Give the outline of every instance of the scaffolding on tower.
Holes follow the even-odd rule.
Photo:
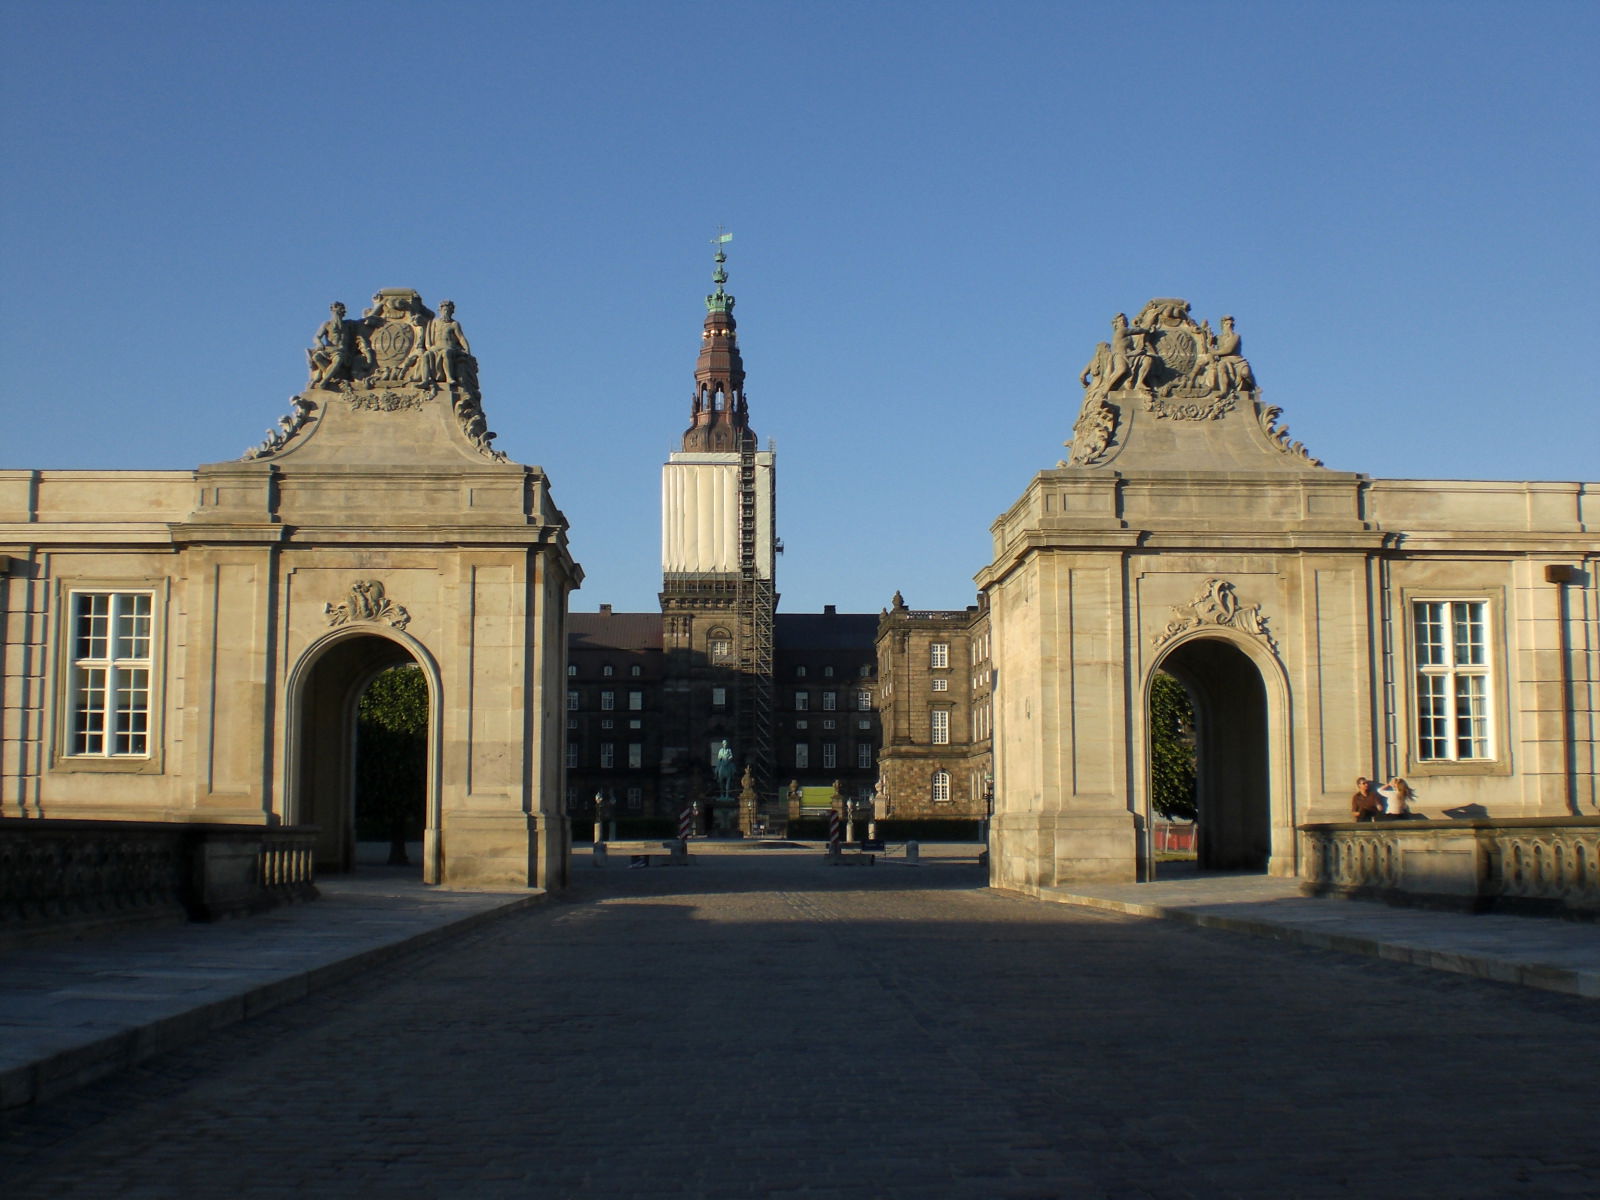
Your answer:
[[[739,475],[739,568],[737,602],[739,629],[739,666],[744,685],[739,690],[738,732],[752,773],[757,796],[764,800],[774,795],[774,746],[773,742],[774,604],[773,579],[759,569],[761,544],[755,437],[747,432],[741,440]],[[767,543],[771,545],[772,529],[767,529]],[[774,514],[768,513],[769,526]]]

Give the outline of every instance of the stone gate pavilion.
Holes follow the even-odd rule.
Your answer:
[[[1075,880],[1134,880],[1141,872],[1151,814],[1149,694],[1158,671],[1177,677],[1196,704],[1203,865],[1306,875],[1305,824],[1348,821],[1356,776],[1408,778],[1424,816],[1594,821],[1600,700],[1599,484],[1386,480],[1325,468],[1279,424],[1280,409],[1265,404],[1231,319],[1197,325],[1183,299],[1155,299],[1131,322],[1120,314],[1082,373],[1085,393],[1068,460],[1035,475],[1018,501],[993,524],[993,560],[977,577],[990,609],[995,675],[993,880],[1025,891]],[[1581,845],[1548,840],[1547,850],[1600,894],[1592,828]]]
[[[434,313],[412,289],[382,289],[359,320],[336,304],[308,353],[311,381],[264,443],[241,458],[184,471],[0,471],[4,705],[0,713],[0,782],[4,816],[318,826],[315,856],[319,869],[348,868],[354,855],[353,752],[357,698],[379,671],[409,662],[423,669],[430,701],[423,878],[445,884],[510,888],[561,883],[569,843],[561,799],[566,597],[580,580],[545,473],[495,452],[482,409],[475,361],[448,300]]]

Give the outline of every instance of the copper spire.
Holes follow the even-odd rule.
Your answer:
[[[733,314],[735,298],[723,289],[728,277],[723,245],[732,239],[731,233],[721,233],[712,241],[716,248],[713,278],[717,290],[706,298],[707,311],[695,373],[696,385],[692,404],[691,425],[683,437],[683,450],[695,452],[738,452],[746,439],[756,437],[748,425],[748,412],[744,390],[744,369],[737,342],[736,323]]]

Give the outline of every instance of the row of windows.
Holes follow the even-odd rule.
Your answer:
[[[823,742],[820,746],[820,760],[817,765],[824,770],[837,768],[839,764],[838,744],[833,742]],[[794,744],[792,758],[794,768],[803,770],[812,767],[810,743],[800,742]],[[873,764],[873,745],[867,742],[856,743],[855,767],[859,769],[870,769]]]
[[[855,706],[857,711],[872,711],[872,695],[870,689],[858,689],[855,695]],[[829,690],[820,693],[821,711],[837,711],[839,697],[837,692]],[[810,692],[798,689],[793,695],[793,711],[808,711],[810,706]]]
[[[608,678],[615,676],[615,667],[611,664],[602,664],[601,675]],[[642,667],[637,664],[631,664],[628,672],[630,677],[637,678],[642,676]],[[574,678],[578,676],[579,670],[576,664],[569,663],[567,667],[568,678]]]
[[[858,670],[859,677],[868,678],[874,673],[874,663],[862,663]],[[808,667],[803,664],[795,666],[793,673],[795,678],[806,678],[808,674]],[[822,668],[822,677],[827,678],[833,678],[835,674],[834,666],[827,665]]]
[[[86,757],[139,757],[151,754],[153,599],[152,592],[81,591],[70,594],[70,661],[68,754]],[[1484,761],[1495,757],[1494,711],[1488,602],[1481,600],[1424,600],[1412,605],[1416,756],[1421,761]],[[930,711],[930,740],[935,745],[949,744],[949,712]],[[935,668],[948,666],[948,643],[931,644],[931,663]],[[631,690],[625,695],[628,711],[643,710],[643,691]],[[607,689],[600,694],[601,711],[616,710],[617,692]],[[871,692],[864,688],[857,693],[858,710],[871,710]],[[807,711],[810,693],[795,692],[795,711]],[[835,709],[837,692],[822,692],[823,711]],[[580,709],[581,692],[568,690],[568,710]]]
[[[610,742],[599,743],[599,769],[613,769],[617,766],[616,743]],[[625,760],[627,769],[643,769],[643,743],[628,743],[625,747]],[[570,770],[580,767],[581,746],[574,742],[569,742],[566,749],[566,765]]]
[[[628,711],[642,711],[644,707],[644,692],[637,690],[631,690],[626,693],[626,706]],[[612,690],[602,690],[599,695],[601,711],[615,711],[617,707],[617,693]],[[581,709],[582,693],[577,689],[569,689],[567,693],[567,707],[569,711],[577,711]]]

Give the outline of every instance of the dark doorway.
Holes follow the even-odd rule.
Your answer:
[[[414,659],[400,643],[376,635],[360,635],[336,642],[324,650],[313,664],[301,691],[298,720],[297,785],[297,821],[318,826],[315,868],[318,872],[349,871],[357,864],[357,833],[358,729],[361,697],[376,679],[393,668],[418,666]],[[424,824],[427,807],[425,782],[422,805]],[[424,776],[426,780],[426,737],[423,744]]]
[[[1267,694],[1259,669],[1243,652],[1221,639],[1203,638],[1184,642],[1161,661],[1158,668],[1174,677],[1189,695],[1194,711],[1197,866],[1209,870],[1266,871],[1271,851]]]

